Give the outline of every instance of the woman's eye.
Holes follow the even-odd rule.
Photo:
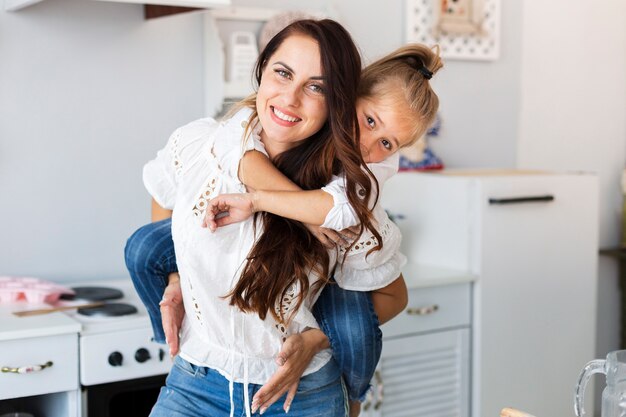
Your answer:
[[[392,146],[391,142],[385,139],[383,139],[382,138],[381,143],[385,149],[390,150],[392,149]]]
[[[311,84],[309,87],[309,89],[315,93],[319,94],[323,94],[324,92],[324,88],[321,86],[317,84]]]
[[[282,69],[277,69],[276,68],[275,73],[279,75],[280,77],[289,79],[291,78],[291,74],[286,70]]]
[[[374,128],[375,126],[375,122],[373,118],[369,116],[366,116],[366,121],[368,125],[370,128]]]

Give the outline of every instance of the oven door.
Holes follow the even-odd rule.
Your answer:
[[[86,398],[86,417],[117,417],[121,416],[148,417],[153,406],[156,402],[161,387],[165,385],[166,374],[144,378],[120,381],[116,382],[84,387],[83,398]]]

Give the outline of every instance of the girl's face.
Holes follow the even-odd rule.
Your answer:
[[[356,105],[359,122],[361,152],[363,158],[366,163],[380,162],[410,143],[413,138],[410,135],[413,127],[406,115],[411,114],[407,104],[388,98],[359,98]]]
[[[325,85],[322,71],[319,47],[315,40],[305,35],[295,34],[286,38],[280,46],[269,59],[263,71],[256,99],[257,112],[262,128],[261,138],[270,156],[276,155],[295,146],[321,129],[327,119],[327,106],[325,96]]]

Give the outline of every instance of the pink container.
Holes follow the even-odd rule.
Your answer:
[[[36,304],[45,303],[53,303],[57,301],[62,294],[73,294],[73,290],[58,284],[40,279],[31,277],[5,277],[0,277],[0,303],[12,303],[20,301],[24,301],[28,303]]]

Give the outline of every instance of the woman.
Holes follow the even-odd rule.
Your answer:
[[[317,342],[319,349],[304,373],[299,392],[291,406],[296,415],[346,415],[346,400],[338,369],[330,357],[325,337],[317,329],[317,324],[311,313],[311,307],[333,261],[332,256],[300,223],[269,215],[260,222],[244,222],[211,235],[200,227],[207,199],[218,193],[245,191],[239,177],[239,163],[244,152],[253,149],[266,153],[289,178],[304,189],[320,188],[341,170],[347,178],[347,194],[363,225],[374,230],[367,204],[372,187],[351,134],[357,129],[354,106],[360,63],[356,49],[346,31],[334,21],[297,21],[273,38],[261,55],[257,67],[258,92],[254,100],[244,103],[241,110],[227,122],[219,124],[211,120],[200,120],[176,130],[165,149],[144,168],[144,183],[158,205],[173,210],[172,229],[187,316],[181,332],[180,353],[153,410],[155,416],[179,413],[186,415],[222,415],[245,412],[250,415],[250,398],[277,369],[274,360],[286,338],[293,333]],[[278,405],[261,410],[271,414],[285,413]],[[258,137],[241,145],[242,134]],[[364,191],[364,200],[357,195],[357,189]],[[244,108],[254,101],[255,109]]]
[[[397,150],[414,142],[432,122],[438,107],[438,99],[428,80],[443,66],[437,52],[423,45],[409,44],[371,64],[363,71],[357,104],[363,157],[376,175],[380,188],[386,178],[397,170]],[[358,415],[358,402],[366,391],[380,353],[380,335],[377,318],[382,322],[387,321],[403,309],[406,301],[402,280],[395,281],[389,286],[381,288],[377,281],[381,275],[352,266],[352,270],[339,267],[335,275],[342,288],[351,288],[357,291],[344,291],[336,285],[327,286],[315,306],[314,313],[330,340],[334,356],[342,369],[351,401],[351,415]],[[165,221],[144,226],[129,241],[127,263],[135,267],[133,277],[142,294],[153,294],[152,307],[160,324],[157,302],[163,292],[163,283],[156,289],[156,276],[164,282],[168,272],[177,270],[169,229],[169,223]],[[329,227],[342,228],[355,221],[348,204],[341,203],[332,208],[333,214],[326,215],[329,211],[318,201],[331,198],[331,203],[325,206],[332,207],[332,197],[324,192],[291,193],[298,198],[290,198],[287,193],[264,192],[263,196],[254,198],[263,211],[272,211],[272,207],[264,204],[269,195],[275,214],[320,224],[323,220]],[[166,329],[171,350],[175,354],[181,310],[177,306],[179,298],[175,281],[167,288],[161,308],[164,312],[164,324],[173,325]],[[246,162],[253,152],[242,159],[257,175],[244,183],[266,190],[269,185],[281,180],[259,162]],[[271,381],[272,389],[263,388],[254,397],[261,404],[274,402],[288,382],[284,375],[278,375]],[[294,342],[286,344],[280,356],[283,360],[302,351],[293,347]],[[380,227],[390,223],[378,205],[373,212]],[[324,189],[334,194],[335,201],[340,196],[335,185]],[[387,239],[385,246],[388,254],[394,251],[394,243]],[[156,338],[163,338],[163,330],[160,325],[155,327]],[[155,247],[153,251],[138,250],[148,242]],[[370,256],[366,268],[381,260]],[[217,221],[226,224],[231,221],[231,216]],[[377,253],[378,258],[389,256],[384,253]],[[178,319],[169,319],[172,314],[179,315]],[[371,293],[363,293],[375,288],[380,289]],[[349,258],[359,257],[351,251]],[[372,313],[372,302],[376,313]],[[313,217],[301,217],[306,214]]]

